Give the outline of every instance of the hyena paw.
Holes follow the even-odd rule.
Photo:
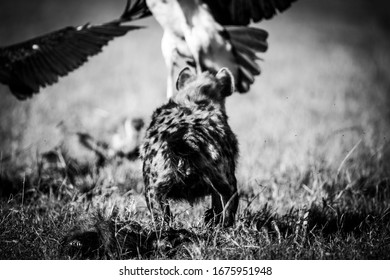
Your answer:
[[[231,216],[227,215],[224,219],[222,214],[223,213],[221,213],[217,215],[214,211],[213,209],[209,209],[205,212],[204,217],[204,221],[206,225],[211,226],[222,224],[223,227],[229,227],[233,226],[234,222],[234,216]]]

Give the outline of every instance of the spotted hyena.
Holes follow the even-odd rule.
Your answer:
[[[211,194],[212,198],[212,208],[205,212],[205,222],[213,221],[228,226],[233,224],[238,205],[237,183],[235,175],[236,161],[238,154],[238,145],[236,137],[228,124],[228,118],[225,112],[225,98],[233,93],[234,87],[233,77],[228,69],[223,68],[216,74],[204,73],[196,77],[187,67],[179,75],[177,82],[178,93],[164,105],[155,110],[143,144],[141,148],[141,157],[143,161],[143,174],[145,186],[145,195],[148,207],[154,217],[158,210],[163,212],[165,221],[171,221],[171,215],[168,200],[187,201],[192,204],[204,197]]]

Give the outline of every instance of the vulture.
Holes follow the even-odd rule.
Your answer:
[[[13,95],[22,100],[31,97],[44,87],[58,82],[58,78],[66,75],[84,64],[90,56],[98,54],[109,41],[143,27],[125,24],[148,16],[153,15],[162,27],[164,31],[161,47],[168,74],[167,83],[167,98],[172,97],[175,91],[174,78],[174,71],[179,59],[183,59],[187,64],[195,68],[197,74],[205,71],[216,72],[223,67],[228,67],[235,77],[235,90],[241,93],[247,92],[254,81],[255,76],[260,75],[260,70],[257,53],[266,51],[268,47],[267,40],[268,34],[265,30],[255,27],[248,27],[250,23],[272,18],[276,14],[285,10],[296,0],[127,0],[125,10],[119,18],[104,24],[96,25],[87,24],[76,27],[67,27],[23,42],[8,46],[0,47],[0,83],[7,85]]]

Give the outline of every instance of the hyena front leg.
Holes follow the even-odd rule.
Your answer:
[[[223,223],[226,227],[234,225],[236,213],[238,208],[239,200],[238,194],[236,190],[235,192],[231,193],[232,194],[226,197],[225,198],[225,208],[224,206],[225,212],[225,219]]]
[[[165,196],[163,195],[156,194],[156,187],[147,187],[145,191],[145,198],[147,205],[148,208],[152,216],[152,220],[157,221],[161,218],[163,218],[162,222],[164,222],[171,226],[172,218],[172,212],[171,214],[169,203]]]
[[[206,211],[205,214],[204,218],[205,224],[210,226],[218,224],[221,218],[223,206],[222,205],[222,198],[218,193],[214,192],[213,191],[212,196],[211,208]]]
[[[160,199],[159,203],[161,208],[164,221],[170,227],[173,220],[173,216],[170,209],[169,201],[166,199]]]
[[[239,200],[237,191],[236,186],[232,186],[226,183],[221,183],[216,185],[215,184],[215,188],[212,194],[212,208],[214,215],[214,219],[215,223],[221,223],[224,227],[228,227],[233,225],[235,220],[235,215],[237,211],[238,205]]]

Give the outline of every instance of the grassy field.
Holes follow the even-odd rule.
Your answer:
[[[210,203],[208,199],[193,207],[184,203],[174,206],[175,222],[172,229],[156,230],[145,205],[140,161],[113,156],[102,163],[94,152],[87,149],[78,141],[77,132],[88,133],[95,139],[109,143],[120,134],[124,119],[143,118],[147,124],[152,111],[165,101],[165,70],[160,51],[161,28],[151,19],[140,21],[147,29],[136,31],[111,43],[104,52],[54,86],[45,89],[31,100],[20,102],[10,95],[6,87],[0,85],[0,259],[73,259],[77,258],[144,259],[150,258],[167,259],[389,259],[390,255],[390,129],[390,46],[388,16],[371,10],[364,1],[317,1],[301,0],[289,11],[261,25],[270,32],[270,47],[261,63],[263,72],[247,95],[233,95],[227,102],[227,110],[232,128],[239,140],[240,152],[237,174],[240,196],[240,204],[236,225],[228,229],[217,228],[211,231],[203,224],[202,215]],[[94,22],[108,20],[120,12],[124,1],[116,1],[113,7],[101,0],[90,10],[86,9],[89,0],[75,13],[78,2],[73,1],[61,8],[42,0],[41,7],[37,4],[39,22],[27,16],[17,20],[2,13],[0,17],[4,22],[0,30],[0,38],[5,44],[67,25],[84,23],[86,18]],[[131,135],[122,149],[131,150],[136,143]]]

